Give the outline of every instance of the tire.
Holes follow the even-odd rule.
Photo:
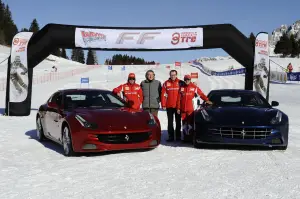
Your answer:
[[[202,145],[196,142],[196,138],[195,133],[194,133],[192,141],[193,143],[194,148],[200,148],[198,149],[202,148]]]
[[[72,146],[72,139],[69,127],[67,125],[64,125],[63,129],[62,127],[62,143],[64,154],[65,156],[70,157],[75,155],[75,153]]]
[[[38,114],[36,121],[36,132],[37,140],[41,142],[46,141],[44,140],[48,140],[47,139],[44,134],[43,126],[42,125],[40,116]]]
[[[279,145],[278,150],[286,150],[288,146],[288,145],[284,146],[280,146]]]

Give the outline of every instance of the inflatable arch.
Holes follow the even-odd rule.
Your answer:
[[[253,79],[254,49],[250,40],[231,24],[202,25],[196,26],[151,27],[103,27],[81,26],[54,24],[48,24],[36,33],[22,32],[17,34],[14,38],[12,44],[12,50],[8,62],[6,102],[5,114],[11,116],[26,116],[30,114],[31,108],[32,85],[33,69],[36,66],[53,52],[54,49],[61,48],[72,49],[76,48],[101,50],[110,51],[158,51],[189,50],[221,48],[246,68],[245,81],[245,90],[253,90]],[[21,72],[27,81],[24,83],[26,92],[22,97],[12,99],[15,92],[16,94],[16,79],[20,78],[16,71],[23,68],[26,72]]]

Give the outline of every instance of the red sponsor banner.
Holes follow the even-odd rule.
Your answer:
[[[196,79],[198,79],[198,73],[197,72],[195,73],[191,73],[191,78]]]
[[[181,67],[181,62],[175,62],[175,66],[177,67]]]

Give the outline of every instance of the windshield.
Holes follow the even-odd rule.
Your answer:
[[[66,93],[65,92],[63,103],[63,105],[66,109],[71,108],[83,107],[84,108],[116,108],[125,107],[126,105],[124,101],[116,95],[108,91],[74,91]]]
[[[259,107],[270,107],[270,106],[266,100],[261,96],[257,94],[253,93],[233,92],[215,92],[217,93],[212,93],[209,97],[210,100],[217,106],[240,106]]]

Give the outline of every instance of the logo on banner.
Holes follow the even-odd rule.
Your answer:
[[[123,44],[125,40],[137,40],[137,44],[144,44],[146,40],[154,40],[157,35],[161,34],[161,32],[142,32],[144,33],[138,32],[122,32],[118,37],[116,41],[116,44]],[[137,36],[137,39],[134,37]]]
[[[293,81],[297,80],[297,76],[292,74],[290,74],[290,80]]]
[[[28,41],[27,39],[18,38],[14,38],[13,41],[13,45],[16,46],[26,46],[26,45]]]
[[[176,45],[180,43],[187,43],[192,42],[192,43],[196,42],[197,38],[197,32],[184,32],[180,33],[176,32],[172,34],[172,38],[171,43],[174,45]]]
[[[255,45],[256,43],[256,47],[267,49],[268,45],[268,42],[264,40],[256,40]]]
[[[97,41],[106,41],[106,35],[103,35],[105,34],[89,31],[90,32],[84,31],[82,29],[81,34],[82,38],[85,44],[87,45],[89,43]]]

